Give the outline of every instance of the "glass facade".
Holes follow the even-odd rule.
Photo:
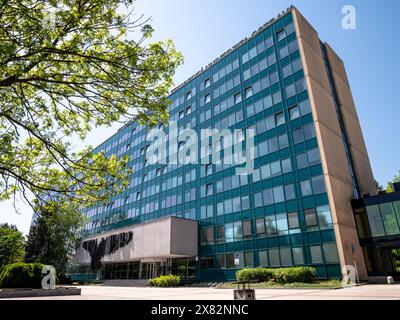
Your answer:
[[[309,99],[292,16],[290,11],[225,54],[217,61],[173,91],[170,96],[170,120],[177,123],[178,132],[190,128],[198,132],[202,129],[254,129],[254,171],[247,175],[236,175],[235,165],[207,163],[199,164],[149,164],[145,157],[151,142],[146,139],[147,129],[135,123],[128,124],[94,150],[108,155],[130,156],[129,164],[134,170],[129,187],[123,194],[114,197],[108,204],[96,206],[83,210],[90,220],[86,227],[87,234],[92,235],[131,224],[139,223],[171,215],[199,221],[199,257],[191,262],[197,278],[204,280],[218,280],[235,279],[234,253],[239,253],[239,267],[265,266],[274,267],[301,265],[315,266],[318,277],[340,277],[340,268],[332,222]],[[139,273],[139,269],[133,264],[128,266],[107,270],[113,274]],[[198,146],[199,153],[208,157],[207,147],[211,148],[210,136],[205,136]],[[223,156],[229,146],[224,139],[216,142],[216,148]],[[160,128],[170,137],[174,134],[160,124]],[[178,143],[177,152],[184,145],[183,141]],[[391,225],[389,212],[387,222]],[[205,145],[206,151],[199,150]],[[246,143],[238,138],[239,143]]]
[[[396,280],[400,279],[400,184],[397,184],[395,192],[387,193],[383,192],[374,196],[366,196],[360,199],[352,201],[357,229],[364,255],[368,272],[370,276],[385,276],[392,275]]]

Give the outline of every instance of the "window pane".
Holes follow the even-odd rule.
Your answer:
[[[305,100],[299,103],[300,111],[300,113],[302,116],[307,114],[311,112],[311,110],[310,103],[308,99]]]
[[[391,202],[389,203],[384,203],[379,205],[385,228],[387,236],[388,235],[398,234],[400,233],[399,226],[397,221],[392,203]]]
[[[306,225],[308,227],[312,226],[316,226],[317,224],[317,219],[316,212],[314,208],[310,209],[306,209],[304,212]]]
[[[321,246],[317,245],[319,246],[310,246],[311,259],[313,264],[319,263],[323,263],[321,248]]]
[[[259,193],[255,193],[254,196],[254,203],[255,207],[258,207],[263,205],[262,198],[262,194],[260,191]]]
[[[225,238],[226,242],[233,242],[234,238],[234,230],[233,223],[229,223],[225,225]]]
[[[280,252],[281,264],[283,266],[291,266],[293,264],[292,261],[291,252],[290,248],[280,248]]]
[[[322,245],[324,253],[325,261],[327,263],[339,263],[339,259],[336,244],[334,243],[326,243]]]
[[[278,235],[283,235],[287,234],[288,226],[287,217],[286,213],[281,213],[276,215],[276,220]]]
[[[307,140],[315,137],[315,128],[313,123],[310,123],[304,126],[304,136],[305,140]]]
[[[265,233],[265,225],[264,218],[258,218],[260,219],[256,219],[256,232],[257,234],[264,233]]]
[[[250,267],[254,266],[253,252],[245,252],[244,257],[245,261],[245,265],[246,267]]]
[[[295,265],[300,265],[304,264],[303,248],[301,247],[294,247],[296,248],[292,248],[293,261]]]
[[[261,170],[261,175],[262,179],[266,179],[271,177],[270,165],[268,164],[265,165],[260,168]]]
[[[304,136],[302,128],[298,128],[300,129],[297,129],[292,132],[293,136],[293,138],[294,144],[299,143],[303,141],[304,141]]]
[[[298,106],[295,106],[289,109],[290,119],[291,120],[295,119],[299,117],[300,117],[300,110]]]
[[[281,202],[285,200],[284,197],[283,187],[281,186],[277,186],[279,187],[274,187],[273,190],[274,198],[274,202],[277,203]]]
[[[273,193],[272,189],[265,189],[267,190],[263,190],[263,199],[264,205],[274,204],[272,203],[274,203],[273,198]]]
[[[282,172],[284,173],[291,172],[292,170],[291,160],[290,158],[288,159],[282,160]]]
[[[241,202],[242,210],[246,210],[250,209],[249,196],[242,196],[241,198]]]
[[[267,252],[268,251],[260,251],[258,252],[259,260],[259,266],[266,266],[268,265]]]
[[[308,162],[310,165],[314,165],[315,164],[320,163],[320,154],[318,148],[316,148],[307,151]]]
[[[300,169],[301,169],[308,166],[307,160],[307,156],[306,153],[301,153],[303,154],[300,154],[296,156],[297,168]]]
[[[234,262],[234,254],[232,253],[230,253],[226,255],[226,268],[233,268],[235,267]]]
[[[326,206],[320,206],[316,208],[318,217],[319,225],[322,226],[330,225],[332,222],[330,210],[328,205],[324,205]]]
[[[287,98],[289,98],[295,95],[296,93],[295,85],[293,84],[290,85],[285,88]]]
[[[285,123],[285,118],[283,112],[279,113],[275,115],[275,120],[276,126],[277,126],[281,125]]]
[[[326,191],[325,188],[324,178],[321,174],[321,176],[317,176],[312,178],[311,181],[312,181],[312,185],[313,193],[316,194],[322,193]]]
[[[234,222],[234,237],[235,241],[239,241],[243,239],[243,229],[242,222],[240,221],[236,222]]]
[[[276,137],[266,140],[268,141],[268,149],[270,153],[274,152],[279,150],[278,145],[278,141]]]
[[[276,236],[278,235],[276,225],[275,215],[265,216],[265,223],[267,236],[271,237],[272,236]]]
[[[278,136],[278,141],[280,150],[281,149],[287,147],[289,145],[288,138],[287,134],[283,134],[283,135]]]
[[[271,175],[273,176],[280,175],[281,173],[281,166],[280,161],[275,161],[270,164],[271,171]]]
[[[382,217],[381,217],[378,205],[372,205],[366,207],[367,214],[369,222],[371,229],[372,236],[381,236],[385,235],[385,230],[384,230]]]
[[[302,196],[304,196],[311,195],[312,193],[311,183],[310,180],[304,180],[306,181],[301,181],[301,190]]]
[[[296,196],[294,184],[288,184],[290,185],[285,185],[285,196],[286,200],[294,199]]]
[[[277,249],[270,249],[269,252],[269,266],[272,267],[279,267],[280,265],[279,250]]]
[[[289,213],[288,214],[288,221],[289,229],[295,229],[299,228],[298,212],[291,212]]]

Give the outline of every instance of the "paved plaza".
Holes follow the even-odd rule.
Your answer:
[[[37,298],[22,298],[26,299],[53,300],[142,300],[233,300],[233,289],[201,288],[184,287],[174,288],[131,287],[82,286],[82,296],[43,297]],[[365,285],[340,289],[256,289],[256,300],[359,300],[380,299],[387,300],[400,299],[400,284],[392,285]]]

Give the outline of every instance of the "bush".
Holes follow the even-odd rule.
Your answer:
[[[236,277],[237,281],[256,281],[261,282],[268,281],[273,278],[273,271],[270,269],[260,267],[258,268],[245,268],[240,270],[236,272]]]
[[[280,284],[285,284],[292,283],[296,282],[309,283],[313,282],[315,277],[316,272],[314,268],[308,267],[292,267],[272,269],[259,267],[260,268],[245,268],[240,270],[236,272],[236,277],[237,281],[253,281],[264,282],[273,281]]]
[[[73,279],[68,275],[67,275],[64,273],[58,273],[56,277],[56,283],[59,284],[69,285],[73,283]]]
[[[41,272],[44,264],[36,263],[26,263],[18,262],[16,263],[10,264],[3,267],[0,274],[0,287],[5,288],[41,288],[41,282],[43,276]]]
[[[316,273],[315,269],[310,267],[290,267],[286,268],[280,268],[274,270],[274,278],[278,284],[285,284],[298,282],[305,283],[310,283],[314,281]]]
[[[163,275],[149,280],[148,283],[150,286],[159,287],[167,287],[176,286],[180,284],[181,278],[180,276],[171,274],[169,275]]]

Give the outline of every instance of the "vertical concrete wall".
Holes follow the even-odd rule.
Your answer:
[[[302,61],[303,62],[305,79],[307,83],[318,143],[321,154],[321,159],[330,206],[340,262],[341,266],[355,265],[351,251],[351,243],[355,245],[355,258],[360,279],[364,279],[368,277],[363,254],[359,241],[351,205],[351,201],[353,197],[352,182],[341,133],[340,125],[338,120],[320,45],[320,41],[317,32],[297,10],[293,7],[292,12],[296,29]],[[372,173],[366,152],[365,146],[354,105],[349,102],[351,95],[343,65],[334,61],[335,77],[340,78],[340,86],[337,91],[342,92],[343,98],[347,105],[345,118],[347,127],[351,140],[355,145],[354,149],[361,154],[355,156],[357,160],[358,176],[367,176],[362,178],[362,189],[371,191],[371,185]]]
[[[129,231],[133,232],[133,237],[132,241],[112,254],[106,255],[100,260],[103,262],[122,262],[146,259],[149,261],[178,257],[190,257],[197,256],[198,252],[198,225],[197,221],[173,217],[164,218],[113,230],[109,232],[82,240],[92,240],[97,239],[98,243],[103,239],[111,235]],[[91,260],[89,252],[84,249],[81,244],[76,253],[76,259],[79,264],[89,264]]]

